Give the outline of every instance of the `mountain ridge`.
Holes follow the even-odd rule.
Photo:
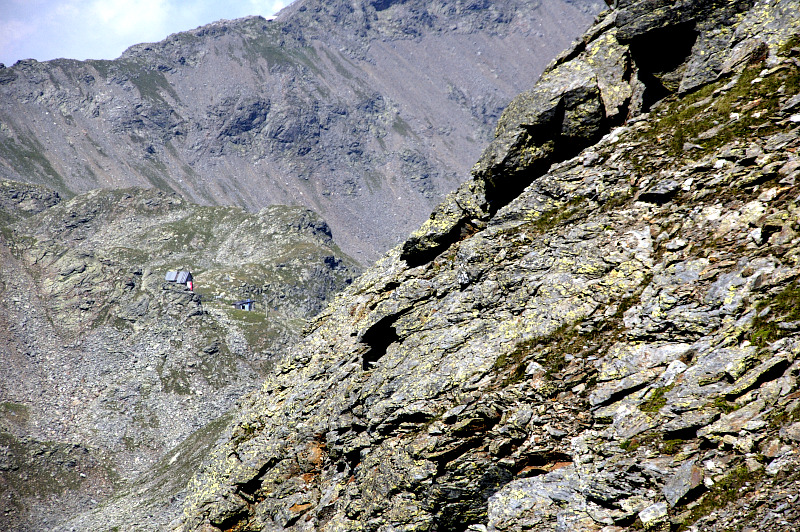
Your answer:
[[[532,3],[508,0],[503,3],[394,3],[379,11],[371,4],[325,3],[308,0],[291,5],[274,21],[255,17],[217,23],[126,50],[118,60],[21,62],[2,70],[0,118],[0,170],[5,178],[48,185],[66,196],[98,187],[150,186],[179,193],[198,203],[242,206],[255,211],[269,204],[296,204],[315,210],[329,222],[344,250],[365,264],[406,236],[427,215],[438,197],[455,187],[467,174],[466,160],[473,160],[505,103],[535,77],[549,59],[569,43],[582,25],[591,22],[592,2],[569,4],[555,0]],[[461,32],[456,22],[465,12],[479,19],[508,11],[515,14],[490,23],[508,32],[485,31],[476,23]],[[561,25],[562,20],[573,20],[574,29]]]
[[[292,5],[304,15],[330,10],[359,15],[346,24],[334,25],[318,16],[305,35],[289,10],[282,23],[254,17],[216,23],[129,48],[118,60],[21,62],[0,70],[0,337],[6,348],[0,388],[0,482],[5,506],[0,525],[14,530],[166,528],[184,500],[186,483],[227,425],[235,400],[273,370],[313,316],[361,271],[359,265],[404,236],[440,196],[468,174],[460,149],[473,149],[517,88],[578,31],[560,22],[589,23],[592,2],[405,2],[385,5],[307,2]],[[192,270],[195,289],[164,281],[168,270]],[[361,22],[377,33],[368,40],[349,31]],[[233,302],[254,299],[255,312],[233,309]],[[356,252],[356,260],[342,252],[339,243]]]

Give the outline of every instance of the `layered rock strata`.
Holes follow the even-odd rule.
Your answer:
[[[687,2],[624,2],[601,16],[579,44],[555,61],[533,89],[514,100],[499,122],[496,138],[473,169],[473,179],[446,200],[419,231],[366,272],[317,319],[309,335],[257,390],[242,400],[241,411],[191,483],[183,516],[172,524],[176,530],[318,530],[565,531],[791,529],[800,523],[797,505],[800,411],[800,324],[798,184],[800,177],[800,10],[796,1]],[[675,37],[666,58],[656,48],[666,36]]]

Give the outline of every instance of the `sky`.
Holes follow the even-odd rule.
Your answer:
[[[0,63],[10,66],[19,60],[31,58],[41,61],[57,58],[86,59],[113,59],[119,57],[124,50],[134,44],[159,41],[173,33],[192,29],[217,20],[238,18],[250,15],[272,16],[292,0],[228,0],[224,1],[206,0],[0,0]]]

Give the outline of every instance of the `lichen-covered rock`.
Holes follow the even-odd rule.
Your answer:
[[[513,198],[530,183],[532,177],[541,173],[552,163],[570,156],[597,139],[607,129],[609,120],[619,120],[631,94],[631,88],[626,79],[630,73],[630,62],[627,49],[616,41],[613,30],[607,31],[614,21],[614,14],[606,14],[590,32],[589,36],[576,49],[577,59],[559,59],[547,69],[533,89],[520,95],[509,104],[497,124],[494,138],[472,170],[473,180],[463,184],[456,192],[448,196],[432,214],[429,220],[404,243],[401,257],[412,264],[429,259],[472,228],[481,227],[485,220]]]
[[[423,229],[368,270],[316,320],[307,338],[259,390],[242,401],[242,411],[191,483],[183,517],[174,523],[175,529],[196,530],[209,525],[226,530],[623,530],[630,527],[658,530],[681,527],[726,530],[750,526],[780,530],[800,523],[797,511],[781,514],[799,481],[787,472],[800,460],[793,446],[799,415],[800,248],[796,156],[800,131],[786,107],[800,88],[800,67],[793,46],[770,47],[771,61],[740,65],[730,74],[686,96],[668,82],[675,94],[620,127],[595,114],[607,102],[588,51],[624,28],[632,72],[642,66],[633,50],[645,35],[674,23],[694,25],[719,15],[733,29],[753,14],[748,3],[736,3],[716,14],[702,2],[642,4],[628,2],[626,19],[612,13],[548,71],[539,86],[517,100],[500,121],[497,140],[478,165],[472,186],[476,208],[457,206],[463,190],[450,197]],[[517,174],[527,174],[528,186],[511,194]],[[559,96],[553,80],[576,81]],[[555,147],[570,134],[576,151]],[[541,153],[548,164],[525,166]],[[661,70],[662,80],[685,69]],[[776,1],[757,9],[782,10]],[[489,191],[510,194],[500,203]],[[608,54],[610,63],[621,64],[620,55]],[[536,142],[537,124],[548,124]],[[722,124],[712,136],[700,134]]]
[[[435,210],[428,221],[404,243],[401,257],[412,264],[426,260],[462,236],[465,226],[474,226],[493,214],[552,164],[574,155],[627,118],[637,115],[658,100],[679,90],[685,92],[716,80],[719,76],[786,44],[798,25],[796,13],[789,13],[791,0],[759,6],[748,11],[753,1],[719,2],[669,1],[645,2],[631,0],[619,3],[616,10],[602,14],[596,23],[572,49],[558,58],[545,71],[534,88],[512,100],[498,122],[494,138],[472,170],[473,180],[464,184]],[[743,55],[733,46],[749,42],[751,46],[740,61],[731,62],[732,54]],[[657,199],[666,193],[656,188],[650,197]],[[763,35],[764,41],[753,41],[752,35]]]

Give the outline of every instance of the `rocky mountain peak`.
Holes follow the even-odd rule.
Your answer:
[[[529,3],[518,1],[490,2],[479,0],[465,2],[451,1],[420,2],[405,0],[384,0],[349,2],[343,1],[325,2],[318,0],[308,0],[294,3],[284,10],[277,20],[287,22],[286,33],[298,36],[299,40],[319,39],[322,35],[320,31],[333,29],[339,38],[349,41],[353,47],[361,49],[372,40],[383,39],[396,40],[419,39],[426,35],[440,33],[470,34],[475,33],[494,35],[527,27],[537,27],[541,23],[532,13]],[[594,14],[598,6],[577,3],[573,6],[588,14]],[[329,25],[329,20],[335,22],[332,29]]]

